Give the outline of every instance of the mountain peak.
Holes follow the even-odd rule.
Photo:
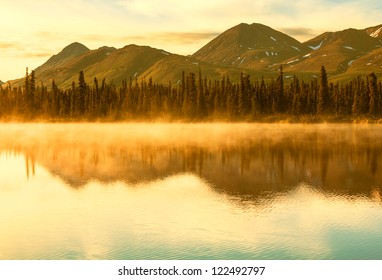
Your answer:
[[[263,70],[267,69],[269,65],[273,65],[286,59],[305,52],[307,48],[295,39],[268,26],[258,23],[247,24],[242,23],[231,28],[224,32],[194,54],[193,57],[206,62],[210,62],[228,67],[239,67]]]
[[[74,42],[65,47],[59,54],[59,55],[66,56],[73,56],[80,55],[90,50],[84,45],[78,42]]]
[[[83,54],[91,50],[87,48],[87,47],[80,43],[76,42],[74,42],[65,47],[61,52],[56,55],[54,55],[44,64],[47,66],[53,67],[72,57],[75,57]]]
[[[4,84],[5,83],[0,80],[0,86]]]

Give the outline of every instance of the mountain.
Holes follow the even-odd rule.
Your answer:
[[[43,68],[47,68],[60,67],[61,64],[70,59],[81,55],[90,51],[87,47],[80,43],[76,42],[74,42],[66,47],[59,53],[57,55],[53,55],[48,61],[43,64]]]
[[[333,74],[339,74],[345,72],[352,63],[359,58],[369,53],[375,49],[380,47],[380,42],[378,38],[371,37],[365,30],[348,29],[338,32],[327,32],[312,39],[303,44],[310,49],[310,52],[302,56],[293,58],[292,60],[283,62],[286,66],[284,71],[303,72],[308,72],[317,71],[323,64],[327,71]]]
[[[207,75],[212,79],[218,79],[224,75],[228,75],[238,80],[242,69],[213,65],[209,63],[201,61],[189,56],[182,56],[146,46],[139,46],[132,44],[119,49],[107,47],[102,47],[96,50],[90,50],[83,46],[82,52],[68,52],[73,44],[71,44],[58,54],[49,59],[46,63],[35,69],[35,75],[39,81],[43,82],[49,88],[53,77],[56,84],[64,88],[70,87],[73,81],[77,82],[79,72],[83,70],[87,83],[92,84],[94,79],[112,81],[118,85],[125,79],[134,78],[140,79],[152,77],[157,83],[179,82],[182,76],[182,71],[189,72],[198,72],[199,68],[203,70],[203,75]],[[21,86],[25,80],[23,78],[10,82],[14,86]],[[270,73],[261,73],[251,70],[247,72],[252,75],[261,74],[268,77]]]
[[[118,84],[124,79],[128,79],[130,77],[141,77],[141,74],[144,72],[157,62],[173,55],[163,50],[153,48],[146,46],[139,46],[132,44],[124,47],[113,52],[105,59],[86,68],[84,72],[86,77],[92,79],[95,77],[100,78],[104,78],[109,81],[112,81]]]
[[[61,68],[60,73],[61,78],[58,82],[67,88],[73,81],[77,82],[78,78],[78,73],[83,70],[87,81],[91,84],[96,77],[99,81],[104,78],[108,81],[112,81],[117,84],[121,83],[122,80],[130,77],[136,77],[152,65],[157,61],[166,57],[169,53],[149,47],[143,46],[129,45],[119,49],[104,47],[86,53],[81,56],[71,59],[64,64],[65,68]],[[44,75],[44,77],[49,77],[49,75]]]
[[[56,83],[63,85],[68,85],[72,82],[74,77],[77,77],[79,72],[103,60],[115,50],[115,48],[106,47],[102,47],[96,50],[88,50],[85,52],[80,53],[75,52],[71,55],[66,57],[63,56],[61,60],[54,56],[45,63],[39,67],[35,69],[35,73],[39,80],[48,85],[54,77]],[[57,56],[63,53],[66,48]],[[78,79],[74,79],[75,81]]]
[[[5,83],[0,80],[0,86],[4,84]]]
[[[48,59],[45,63],[35,69],[35,75],[39,82],[43,82],[45,85],[49,85],[54,77],[57,84],[61,85],[66,80],[73,76],[72,72],[78,70],[77,75],[84,65],[79,64],[76,68],[75,62],[92,55],[96,51],[92,51],[82,44],[77,42],[75,42],[65,47],[62,51]],[[13,86],[21,86],[25,78],[21,78],[16,80],[10,81]],[[91,62],[88,64],[92,64]]]
[[[228,67],[220,65],[215,65],[207,62],[201,61],[191,56],[183,56],[174,54],[164,59],[159,61],[144,72],[138,77],[153,77],[154,80],[163,83],[167,83],[170,81],[179,83],[181,79],[183,70],[186,73],[191,72],[198,73],[199,69],[201,70],[203,76],[207,76],[209,79],[214,80],[220,79],[224,76],[229,76],[232,81],[238,81],[242,72],[251,76],[252,77],[259,77],[264,76],[265,78],[269,78],[275,74],[269,71],[261,71],[253,69],[246,69],[234,67]]]
[[[261,70],[265,70],[270,69],[273,64],[282,62],[286,59],[306,52],[308,48],[295,39],[287,35],[262,24],[256,23],[250,25],[242,23],[225,31],[195,53],[194,52],[193,57],[203,61],[212,63],[216,65],[221,65],[229,67],[247,68]]]
[[[188,56],[173,54],[163,50],[150,47],[131,44],[119,49],[105,46],[95,50],[91,50],[77,42],[70,44],[57,54],[53,56],[35,70],[38,82],[42,82],[49,87],[54,77],[56,84],[65,88],[70,87],[73,81],[77,82],[79,72],[83,70],[88,84],[92,84],[94,79],[112,81],[117,85],[123,80],[132,77],[139,80],[151,77],[158,83],[178,82],[181,78],[183,72],[197,72],[201,70],[203,75],[212,79],[219,79],[226,74],[234,81],[239,80],[241,71],[253,77],[274,77],[278,72],[279,66],[283,65],[286,78],[291,77],[296,74],[305,79],[311,79],[317,76],[323,64],[326,68],[330,79],[347,79],[355,75],[373,72],[382,77],[381,65],[382,45],[382,25],[361,29],[350,29],[334,32],[326,32],[306,42],[302,43],[289,36],[270,27],[258,23],[250,24],[242,23],[227,30],[208,43],[192,55]],[[10,81],[13,86],[21,86],[25,79]]]
[[[352,78],[359,75],[365,75],[369,74],[373,72],[379,77],[381,77],[382,69],[382,48],[373,50],[369,53],[354,60],[349,62],[349,65],[347,71],[341,74],[336,76],[336,80],[343,80]]]

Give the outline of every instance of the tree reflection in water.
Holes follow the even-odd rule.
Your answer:
[[[382,148],[382,139],[378,137],[379,127],[358,127],[350,125],[330,126],[326,127],[318,126],[306,130],[304,126],[292,129],[287,125],[278,130],[264,131],[254,125],[255,130],[233,131],[228,135],[226,130],[214,134],[203,129],[204,134],[198,130],[193,140],[192,133],[183,138],[176,135],[169,135],[152,137],[143,133],[133,136],[130,132],[118,139],[119,134],[113,138],[109,131],[107,141],[99,137],[98,130],[93,130],[88,134],[70,138],[62,131],[46,135],[34,136],[33,141],[29,139],[14,139],[15,135],[8,135],[5,141],[1,141],[1,150],[12,153],[25,155],[27,177],[34,175],[36,162],[42,165],[51,172],[59,176],[74,188],[80,188],[93,179],[105,183],[116,181],[125,181],[131,183],[154,180],[181,173],[193,173],[205,180],[217,191],[222,191],[231,194],[260,196],[272,192],[283,192],[294,188],[303,181],[324,191],[378,197],[378,187],[381,186],[382,178],[379,171]]]

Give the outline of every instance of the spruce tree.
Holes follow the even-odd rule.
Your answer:
[[[202,119],[206,117],[207,113],[207,107],[204,89],[202,76],[200,68],[199,67],[199,72],[197,86],[197,105],[197,117],[200,119]]]
[[[285,108],[284,93],[284,85],[283,68],[281,64],[279,71],[279,74],[277,78],[276,84],[275,101],[276,108],[276,112],[283,113]]]
[[[317,99],[317,114],[321,115],[328,112],[329,100],[329,89],[327,77],[327,74],[324,66],[321,67],[320,76],[319,89]]]
[[[80,71],[78,81],[78,100],[77,98],[78,104],[78,109],[80,116],[83,116],[85,112],[85,102],[86,84],[85,79],[83,71]]]
[[[377,111],[377,103],[376,99],[378,95],[378,89],[377,78],[374,73],[373,73],[369,75],[369,81],[368,85],[369,91],[369,114],[371,115],[375,115]]]
[[[354,91],[353,101],[352,108],[352,114],[355,116],[359,115],[361,112],[361,101],[360,84],[360,77],[357,77],[356,83]]]

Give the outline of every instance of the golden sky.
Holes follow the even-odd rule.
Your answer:
[[[335,31],[351,27],[356,28],[363,28],[381,24],[382,4],[380,0],[359,1],[353,0],[296,0],[292,1],[278,0],[257,1],[253,0],[194,0],[190,1],[160,0],[41,0],[37,1],[21,0],[0,0],[1,13],[0,20],[0,80],[5,81],[23,76],[27,67],[34,69],[69,44],[76,41],[81,42],[89,48],[94,49],[105,45],[119,48],[129,44],[148,45],[176,53],[188,55],[193,53],[220,33],[242,22],[249,23],[261,23],[286,33],[302,42],[326,31]]]

